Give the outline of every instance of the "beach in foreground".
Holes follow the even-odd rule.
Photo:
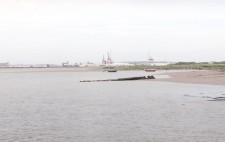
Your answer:
[[[225,86],[225,72],[213,71],[205,70],[207,71],[179,71],[163,73],[163,75],[167,75],[171,77],[169,78],[164,78],[158,79],[155,81],[164,81],[169,82],[182,83],[199,84],[217,85],[220,85]]]

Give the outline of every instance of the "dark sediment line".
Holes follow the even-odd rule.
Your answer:
[[[211,98],[213,99],[208,101],[225,101],[225,97],[215,97],[217,98]]]
[[[135,77],[123,78],[113,79],[99,80],[85,80],[79,82],[97,82],[112,81],[125,81],[140,80],[144,80],[155,79],[155,77],[151,75],[152,76],[147,76]]]

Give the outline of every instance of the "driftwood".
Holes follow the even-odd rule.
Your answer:
[[[138,80],[144,80],[155,79],[155,78],[152,74],[151,76],[147,76],[135,77],[123,78],[113,79],[99,80],[89,80],[79,81],[82,82],[96,82],[111,81],[123,81]]]

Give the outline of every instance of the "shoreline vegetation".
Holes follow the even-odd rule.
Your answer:
[[[158,70],[209,70],[224,71],[225,73],[225,61],[221,62],[215,62],[211,63],[205,62],[198,63],[194,62],[180,62],[173,64],[166,65],[162,66],[150,66],[144,65],[126,66],[108,67],[104,67],[104,69],[111,69],[109,68],[120,70],[143,70],[147,68],[150,68]]]

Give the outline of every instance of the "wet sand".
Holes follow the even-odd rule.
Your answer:
[[[163,73],[163,75],[167,75],[171,77],[169,78],[165,78],[155,80],[157,81],[162,81],[169,82],[182,83],[199,84],[217,85],[225,86],[225,72],[213,71],[205,70],[207,71],[183,71],[171,72]]]

